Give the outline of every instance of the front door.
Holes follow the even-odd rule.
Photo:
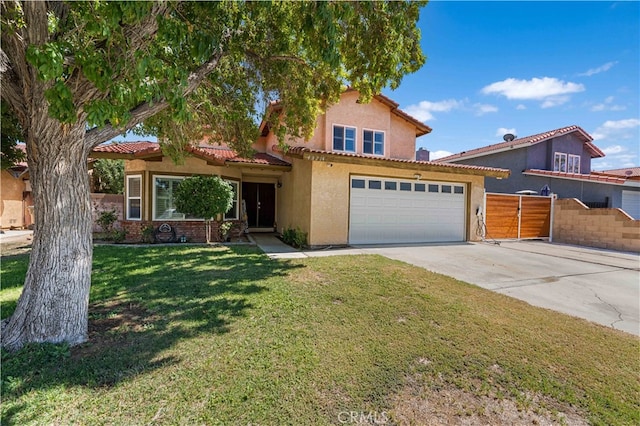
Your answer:
[[[248,228],[268,228],[273,229],[275,222],[275,184],[271,183],[264,183],[242,182],[242,197],[246,204]]]

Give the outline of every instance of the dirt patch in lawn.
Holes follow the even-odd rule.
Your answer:
[[[126,344],[126,335],[143,333],[153,327],[160,318],[139,305],[135,303],[119,301],[112,301],[105,303],[89,305],[89,320],[88,325],[89,341],[72,349],[72,356],[80,358],[112,348],[120,342]]]
[[[495,425],[555,425],[562,424],[580,426],[589,424],[580,414],[575,407],[560,404],[550,398],[538,395],[523,394],[523,402],[518,403],[510,399],[498,397],[494,395],[477,395],[470,391],[461,390],[450,384],[440,385],[434,388],[424,384],[424,379],[418,375],[407,379],[405,386],[392,399],[392,408],[388,416],[398,425],[424,425],[428,426],[445,425],[476,425],[480,424]]]

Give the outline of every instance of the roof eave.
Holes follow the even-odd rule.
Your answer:
[[[328,152],[316,152],[303,150],[299,151],[289,152],[285,155],[292,157],[311,161],[332,162],[346,164],[382,166],[392,168],[421,171],[425,171],[447,173],[452,173],[500,178],[506,178],[510,176],[510,170],[494,168],[486,168],[479,169],[460,167],[432,162],[426,162],[406,161],[400,160],[394,161],[393,159],[342,155]]]

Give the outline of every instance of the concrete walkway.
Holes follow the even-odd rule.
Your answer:
[[[628,253],[536,241],[503,242],[499,245],[484,243],[464,243],[444,244],[363,246],[315,251],[300,251],[287,246],[272,234],[251,234],[256,243],[270,258],[281,259],[342,255],[377,254],[405,262],[525,301],[535,306],[551,309],[640,336],[640,254]]]

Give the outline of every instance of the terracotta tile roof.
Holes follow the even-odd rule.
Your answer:
[[[624,177],[622,178],[636,180],[640,177],[640,167],[629,167],[627,168],[614,169],[597,171],[592,172],[592,174],[606,175]]]
[[[352,153],[327,151],[300,146],[290,147],[285,154],[276,144],[272,149],[278,152],[283,152],[284,155],[293,156],[302,158],[306,154],[330,155],[332,158],[339,157],[344,157],[356,159],[370,160],[377,162],[386,162],[394,164],[405,164],[417,166],[424,166],[424,170],[450,172],[455,173],[455,170],[475,172],[471,174],[488,175],[494,175],[498,177],[508,177],[511,171],[506,169],[482,166],[457,164],[441,163],[433,161],[419,161],[381,157],[364,155]],[[307,157],[313,160],[313,155]]]
[[[523,174],[528,175],[547,176],[557,178],[572,180],[588,181],[621,185],[625,183],[626,179],[618,177],[592,173],[590,174],[582,174],[561,172],[545,170],[531,169],[523,171]]]
[[[100,145],[92,150],[95,152],[121,153],[124,154],[132,154],[152,148],[156,148],[159,149],[159,144],[154,142],[144,141],[138,141],[136,142],[118,142],[107,144]]]
[[[438,159],[439,162],[449,162],[464,159],[478,157],[489,154],[506,150],[526,147],[560,136],[572,133],[576,133],[584,142],[592,158],[604,157],[606,155],[593,144],[593,138],[581,128],[579,126],[573,125],[538,134],[499,143],[466,151],[442,158]]]
[[[222,165],[226,162],[237,163],[256,164],[276,166],[290,166],[287,162],[270,155],[262,153],[255,154],[253,158],[243,158],[238,156],[235,151],[225,147],[215,146],[202,144],[196,147],[187,147],[187,151],[199,158]],[[139,142],[129,142],[115,143],[107,145],[101,145],[94,149],[94,153],[98,154],[103,153],[119,155],[126,159],[142,158],[154,154],[163,155],[159,144],[154,142],[141,141]]]

